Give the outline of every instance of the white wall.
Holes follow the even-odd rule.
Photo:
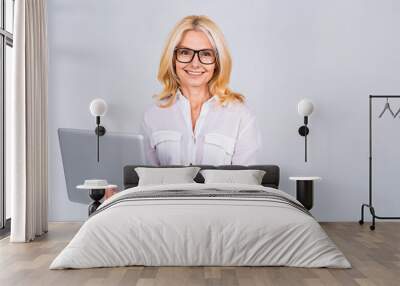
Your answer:
[[[367,200],[368,182],[368,95],[376,93],[387,94],[400,94],[400,1],[352,0],[328,1],[313,0],[225,1],[164,1],[48,0],[48,24],[50,63],[49,72],[49,166],[49,220],[81,220],[86,217],[87,206],[68,202],[57,136],[57,128],[93,128],[94,121],[88,110],[89,102],[96,97],[103,97],[109,104],[109,111],[103,123],[111,131],[137,132],[144,108],[151,103],[151,96],[161,89],[156,77],[159,58],[168,33],[179,19],[190,14],[205,14],[215,20],[224,32],[230,46],[234,62],[231,88],[246,95],[262,126],[264,146],[259,163],[277,163],[281,168],[281,188],[294,195],[294,182],[287,180],[290,175],[318,175],[324,179],[316,184],[315,203],[312,213],[321,221],[359,220],[360,203]],[[379,179],[374,180],[376,206],[380,215],[399,215],[400,209],[399,175],[400,151],[398,147],[400,119],[386,118],[376,122],[377,138],[374,142],[376,159],[375,170]],[[304,97],[312,98],[316,108],[310,119],[309,162],[304,164],[303,138],[296,131],[303,119],[296,112],[297,102]],[[384,102],[378,102],[374,111],[375,115],[380,112]],[[400,100],[392,106],[400,107]]]

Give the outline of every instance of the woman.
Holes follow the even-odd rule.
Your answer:
[[[163,86],[163,90],[157,97],[157,102],[145,112],[142,127],[145,140],[146,157],[149,164],[156,165],[184,165],[207,164],[212,165],[235,164],[245,165],[254,164],[256,160],[256,153],[260,145],[260,137],[256,124],[255,118],[244,103],[244,97],[228,88],[231,69],[231,58],[222,33],[215,23],[205,16],[188,16],[181,20],[175,27],[169,37],[161,58],[158,77]]]

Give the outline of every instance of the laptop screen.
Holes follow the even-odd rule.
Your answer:
[[[100,162],[97,162],[97,137],[94,130],[85,130],[60,128],[58,131],[61,154],[68,196],[69,200],[78,203],[88,204],[91,200],[88,196],[88,191],[75,189],[77,185],[83,184],[85,179],[105,179],[110,184],[118,185],[120,189],[123,189],[123,169],[125,165],[136,165],[144,164],[145,160],[143,142],[143,136],[139,134],[119,133],[107,132],[104,136],[100,136],[99,145]]]

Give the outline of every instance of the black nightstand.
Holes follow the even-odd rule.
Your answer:
[[[311,210],[313,206],[313,185],[314,181],[319,180],[321,180],[321,177],[289,177],[290,180],[295,180],[296,182],[296,199],[303,204],[303,205],[307,210]]]
[[[89,197],[94,201],[89,205],[88,210],[88,214],[89,216],[97,210],[97,209],[101,204],[100,199],[101,201],[106,192],[106,189],[115,188],[119,187],[115,185],[108,185],[107,181],[105,180],[101,180],[93,179],[91,180],[85,180],[84,184],[83,185],[79,185],[78,184],[77,189],[81,189],[87,191],[89,191]]]
[[[104,197],[105,191],[105,189],[90,189],[89,192],[89,197],[94,201],[89,205],[88,210],[88,215],[90,216],[91,214],[97,210],[97,209],[101,204],[100,200]]]

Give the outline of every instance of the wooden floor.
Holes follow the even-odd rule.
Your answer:
[[[10,244],[7,238],[0,241],[0,286],[35,285],[97,285],[135,285],[139,286],[165,285],[169,286],[190,285],[225,285],[229,286],[240,285],[335,285],[382,285],[386,286],[395,285],[400,285],[400,223],[392,222],[379,222],[375,231],[370,231],[367,225],[360,226],[356,223],[323,223],[323,227],[350,261],[354,268],[348,270],[334,269],[314,269],[279,267],[132,267],[77,270],[48,270],[48,266],[55,257],[59,253],[80,227],[79,223],[51,223],[48,235],[31,243],[25,244]]]

